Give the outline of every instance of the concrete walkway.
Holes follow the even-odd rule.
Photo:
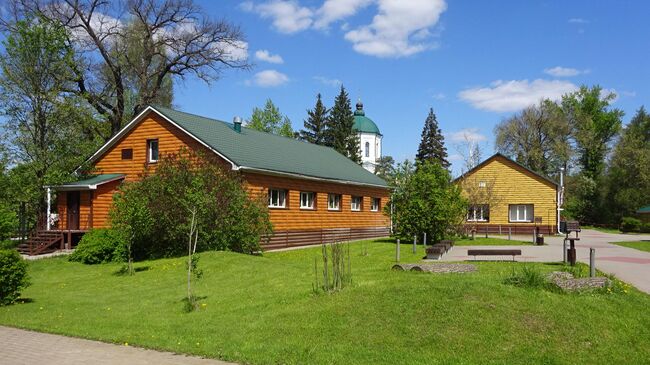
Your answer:
[[[38,365],[42,364],[55,365],[83,364],[104,365],[130,364],[128,365],[178,365],[182,364],[193,365],[235,365],[230,363],[175,354],[99,342],[56,335],[35,332],[0,326],[0,365]]]
[[[596,268],[602,271],[611,274],[645,292],[650,294],[650,253],[609,243],[609,242],[632,241],[650,240],[650,235],[620,234],[613,234],[592,230],[583,230],[579,235],[581,241],[576,241],[577,260],[589,264],[589,248],[596,248]],[[467,255],[467,250],[474,248],[513,248],[522,250],[522,256],[517,257],[516,261],[545,262],[561,262],[563,258],[563,237],[545,237],[545,246],[464,246],[456,246],[441,260],[446,261],[473,260],[474,258]],[[526,240],[532,240],[532,237],[513,237],[513,239]],[[497,257],[491,259],[510,260],[511,256]],[[482,261],[491,257],[480,257]]]

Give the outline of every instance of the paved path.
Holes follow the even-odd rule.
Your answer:
[[[577,260],[589,264],[589,248],[596,248],[596,268],[604,272],[613,274],[618,278],[635,286],[640,290],[650,294],[650,253],[608,243],[610,242],[650,240],[650,235],[613,234],[592,230],[583,230],[579,235],[581,241],[576,241]],[[559,262],[563,260],[563,237],[545,237],[546,246],[482,246],[478,247],[460,246],[454,247],[448,254],[443,257],[443,261],[473,260],[473,257],[467,256],[467,249],[478,248],[514,248],[522,250],[522,256],[518,257],[517,261],[546,262]],[[532,237],[512,237],[521,240],[532,240]],[[495,257],[499,259],[511,259],[511,255],[507,257]],[[489,257],[481,257],[482,260]]]
[[[0,326],[0,365],[70,365],[75,364],[112,365],[122,364],[135,365],[178,365],[182,364],[193,365],[234,365],[234,364],[213,360],[142,349],[56,335],[35,332]]]

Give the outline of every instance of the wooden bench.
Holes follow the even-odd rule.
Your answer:
[[[477,255],[478,256],[512,256],[514,262],[515,256],[519,256],[523,254],[520,249],[468,249],[468,256],[474,256],[475,259]]]
[[[441,246],[440,246],[436,245],[429,247],[426,248],[426,259],[440,259],[440,258],[446,251],[445,247]]]

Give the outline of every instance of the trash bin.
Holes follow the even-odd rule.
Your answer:
[[[543,234],[538,234],[536,238],[536,244],[539,245],[544,245],[544,238]]]

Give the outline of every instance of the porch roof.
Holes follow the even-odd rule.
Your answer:
[[[124,179],[126,175],[124,174],[102,174],[98,175],[95,175],[79,181],[66,183],[58,185],[46,186],[46,188],[50,188],[59,191],[65,191],[88,190],[96,190],[98,186],[106,183],[118,180]]]

